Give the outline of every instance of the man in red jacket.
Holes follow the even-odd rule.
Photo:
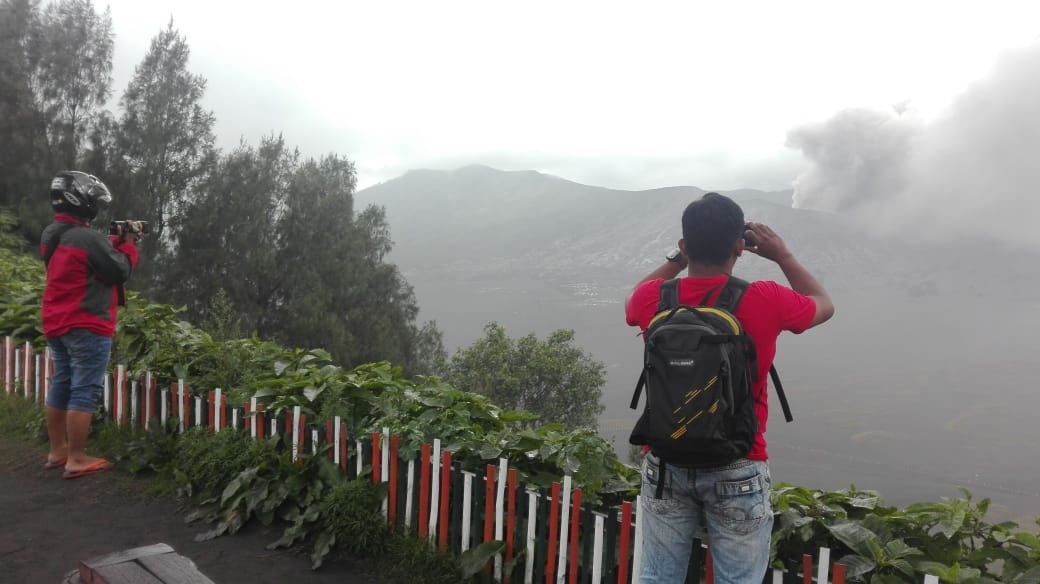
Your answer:
[[[692,541],[703,526],[708,533],[716,584],[761,584],[767,568],[773,519],[770,502],[771,482],[765,436],[768,408],[766,380],[776,351],[776,339],[782,331],[800,333],[831,318],[835,309],[827,292],[798,260],[772,228],[760,223],[745,223],[742,210],[733,200],[712,192],[688,205],[682,216],[683,239],[662,264],[637,284],[626,304],[627,324],[646,330],[658,307],[662,282],[687,271],[678,286],[679,304],[697,306],[707,294],[716,294],[727,281],[739,257],[747,251],[777,263],[787,278],[790,288],[769,280],[750,283],[734,315],[753,340],[757,353],[758,379],[752,386],[759,431],[747,455],[722,466],[706,467],[676,465],[669,461],[662,480],[661,459],[651,450],[644,459],[640,511],[644,515],[641,580],[645,584],[671,584],[685,582]]]
[[[110,204],[112,197],[106,186],[95,177],[78,171],[64,171],[56,175],[51,184],[50,201],[55,212],[54,222],[44,229],[41,239],[41,249],[47,269],[42,308],[43,330],[52,354],[55,367],[51,386],[47,398],[46,416],[50,449],[45,468],[64,468],[64,478],[76,478],[107,471],[113,466],[107,460],[86,455],[86,443],[91,422],[107,370],[123,285],[129,278],[138,260],[137,242],[140,237],[140,225],[133,225],[108,238],[88,226],[100,209]]]

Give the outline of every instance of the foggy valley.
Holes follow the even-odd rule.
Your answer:
[[[1035,329],[1040,326],[1039,253],[979,236],[941,243],[913,231],[878,236],[844,214],[792,208],[792,192],[728,191],[744,207],[746,218],[772,225],[806,266],[827,286],[838,308],[834,320],[815,330],[780,338],[777,362],[796,420],[786,425],[774,406],[768,434],[774,479],[815,488],[877,488],[889,504],[900,505],[958,495],[957,486],[993,500],[994,517],[1019,520],[1040,511],[1040,460],[1033,446],[1040,441],[1040,427],[1030,420],[1039,403],[1027,365],[1036,359]],[[658,264],[680,236],[679,217],[685,205],[705,192],[691,186],[624,192],[582,185],[534,172],[505,172],[474,165],[454,171],[416,171],[356,193],[357,206],[385,206],[395,245],[391,257],[415,288],[423,320],[436,320],[450,354],[478,339],[486,322],[499,321],[513,337],[563,328],[576,330],[576,343],[608,367],[599,431],[627,458],[627,436],[637,414],[627,407],[641,362],[641,340],[624,322],[623,302],[632,286]],[[747,253],[737,264],[736,276],[787,282],[773,264]]]

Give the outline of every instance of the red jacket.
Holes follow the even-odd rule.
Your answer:
[[[120,288],[129,278],[138,260],[138,249],[132,241],[117,242],[115,235],[108,238],[87,226],[82,220],[71,215],[59,213],[41,235],[41,254],[46,255],[49,242],[56,232],[69,224],[75,225],[62,233],[48,264],[42,307],[43,333],[50,338],[59,337],[74,329],[85,329],[100,335],[110,337],[114,335]]]

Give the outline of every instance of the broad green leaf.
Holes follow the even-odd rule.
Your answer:
[[[497,540],[494,541],[484,542],[475,547],[463,552],[460,558],[460,563],[462,567],[463,577],[468,579],[482,570],[489,560],[497,554],[502,552],[505,547],[505,542]]]
[[[324,530],[317,536],[311,556],[312,563],[311,567],[316,570],[321,567],[324,559],[335,544],[336,540],[335,534],[330,530]]]
[[[831,534],[858,554],[862,556],[878,560],[880,545],[876,534],[858,523],[850,522],[844,522],[826,526]]]
[[[871,559],[856,555],[847,555],[836,561],[846,567],[846,578],[853,579],[868,573],[875,568],[877,564]]]
[[[484,444],[479,451],[479,455],[482,460],[498,459],[502,453],[502,449],[492,444]]]
[[[891,559],[898,559],[916,556],[920,556],[922,552],[918,549],[908,545],[901,539],[899,539],[890,541],[884,545],[884,548],[886,556]]]

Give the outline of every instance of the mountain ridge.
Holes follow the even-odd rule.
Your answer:
[[[1030,421],[1038,400],[1027,379],[1031,378],[1040,318],[1038,255],[989,240],[922,241],[914,231],[884,236],[839,214],[791,207],[791,191],[765,192],[741,189],[726,192],[743,206],[746,218],[772,225],[804,265],[827,287],[838,309],[835,319],[793,341],[780,338],[777,362],[797,423],[771,422],[769,436],[774,478],[820,488],[885,485],[886,500],[900,504],[958,494],[958,485],[1019,514],[1040,507],[1040,468],[1020,464],[1020,450],[1007,445],[1040,443],[1040,427]],[[358,192],[356,206],[383,206],[395,246],[387,259],[397,265],[415,291],[422,320],[435,320],[451,353],[479,339],[487,322],[499,322],[512,337],[571,329],[579,346],[607,367],[599,431],[624,457],[634,414],[627,407],[642,359],[639,339],[624,321],[624,302],[632,286],[658,265],[680,237],[681,209],[705,192],[702,188],[674,186],[634,192],[590,186],[533,171],[501,171],[488,167],[466,167],[452,171],[420,170]],[[787,281],[775,264],[746,252],[733,272],[742,278]]]

